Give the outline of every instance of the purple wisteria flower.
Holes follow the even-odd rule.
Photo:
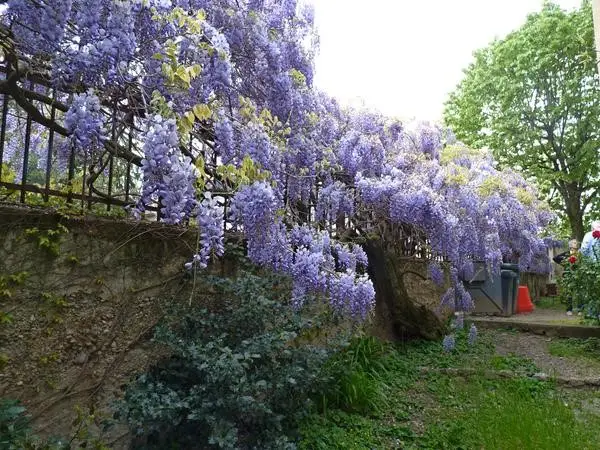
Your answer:
[[[117,151],[126,146],[129,126],[135,131],[131,152],[141,158],[141,193],[135,212],[139,217],[147,208],[159,208],[160,219],[167,224],[185,224],[197,219],[201,243],[188,268],[201,267],[223,252],[223,212],[218,194],[197,200],[195,163],[202,157],[208,174],[226,163],[238,168],[247,157],[261,173],[227,174],[206,182],[206,189],[229,191],[233,224],[246,236],[249,260],[293,277],[294,303],[299,307],[314,294],[329,299],[334,310],[362,319],[374,304],[375,292],[367,273],[367,256],[361,246],[338,241],[340,218],[361,243],[373,237],[400,237],[414,257],[427,258],[429,277],[438,285],[451,281],[441,304],[459,313],[472,309],[473,301],[463,284],[474,276],[474,262],[481,262],[490,273],[497,273],[503,260],[517,260],[523,270],[542,272],[549,271],[548,244],[539,235],[553,217],[533,186],[514,170],[499,169],[491,154],[456,143],[451,131],[431,122],[403,122],[363,109],[342,108],[336,100],[314,88],[314,56],[319,46],[312,9],[295,0],[253,0],[245,2],[194,0],[113,1],[109,0],[9,0],[0,20],[11,29],[16,51],[22,53],[33,72],[46,72],[63,108],[56,114],[70,135],[61,147],[64,161],[71,153],[92,166],[102,157],[112,116],[109,105],[118,105]],[[9,142],[4,148],[4,162],[13,171],[22,172],[22,119],[8,125]],[[43,152],[45,136],[36,132],[32,143],[32,165],[48,156]],[[203,119],[192,114],[200,104],[207,113]],[[10,105],[8,118],[17,116],[20,108]],[[73,96],[61,93],[66,85]]]
[[[477,334],[478,332],[476,326],[473,324],[472,324],[469,331],[468,340],[469,345],[474,345],[476,342],[477,338]]]
[[[90,89],[88,92],[75,95],[69,109],[65,115],[65,127],[70,134],[69,139],[65,141],[61,151],[61,158],[65,160],[69,157],[71,147],[75,149],[78,154],[90,156],[96,150],[101,146],[106,139],[103,129],[104,124],[100,100]]]
[[[462,330],[464,327],[464,315],[462,312],[458,312],[460,313],[457,313],[455,320],[454,328],[457,330]]]
[[[448,353],[454,350],[456,345],[455,336],[452,334],[445,336],[442,343],[443,350]]]
[[[436,285],[441,286],[444,284],[444,273],[442,269],[438,263],[437,262],[433,262],[429,264],[428,269],[429,276],[431,279]]]
[[[196,199],[195,184],[197,171],[189,158],[182,155],[178,145],[177,125],[173,119],[165,119],[160,116],[154,116],[145,135],[144,156],[142,161],[143,181],[142,195],[134,212],[139,217],[147,207],[153,203],[158,203],[161,215],[161,221],[170,224],[178,224],[190,217],[197,203]]]
[[[224,209],[214,197],[209,193],[204,193],[204,199],[198,206],[197,218],[200,236],[200,249],[199,253],[194,255],[192,261],[185,264],[186,269],[190,270],[194,268],[206,268],[211,255],[217,256],[222,256],[224,252]]]

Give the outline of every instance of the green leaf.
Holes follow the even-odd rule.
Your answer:
[[[208,119],[212,116],[212,112],[209,106],[205,104],[198,104],[193,107],[193,111],[194,115],[198,118],[199,121],[203,121]]]
[[[185,86],[189,86],[191,82],[190,76],[185,67],[183,66],[179,66],[176,71],[175,73],[175,77],[182,81],[185,85]]]
[[[184,117],[190,125],[193,125],[194,121],[195,123],[195,118],[194,113],[190,112],[186,112]]]
[[[189,70],[189,71],[191,78],[195,78],[201,74],[202,70],[202,66],[198,64],[194,64],[196,65],[191,66]]]

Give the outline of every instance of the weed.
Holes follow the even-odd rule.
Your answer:
[[[549,343],[548,349],[551,355],[562,357],[579,358],[593,359],[600,360],[600,339],[595,338],[583,339],[570,338],[566,339],[556,339]]]
[[[50,324],[54,325],[63,323],[64,319],[62,313],[71,306],[66,297],[52,293],[46,292],[42,292],[40,295],[43,303],[43,307],[46,319]],[[51,335],[51,331],[46,330],[49,337]]]
[[[27,237],[36,242],[39,248],[47,252],[51,256],[55,257],[59,255],[60,251],[60,243],[63,235],[69,232],[68,228],[61,224],[58,224],[56,228],[57,229],[41,230],[36,227],[26,229],[24,233]]]
[[[0,324],[10,324],[13,322],[13,318],[12,314],[1,311],[0,312]]]
[[[10,399],[1,399],[0,404],[0,449],[13,450],[67,450],[75,448],[89,448],[97,450],[108,450],[107,446],[90,430],[95,418],[93,411],[88,413],[76,406],[77,416],[73,423],[75,431],[70,439],[51,438],[47,440],[42,440],[33,433],[30,426],[30,418],[27,414],[26,409],[18,401]]]
[[[17,285],[22,285],[26,279],[29,275],[29,273],[25,271],[13,274],[7,275],[0,275],[0,298],[8,298],[12,297],[12,291],[10,288]]]
[[[356,338],[351,341],[347,348],[335,355],[327,364],[322,376],[329,381],[325,390],[320,396],[319,401],[321,409],[325,411],[330,408],[337,408],[351,412],[376,413],[386,406],[386,400],[385,391],[387,387],[385,380],[388,372],[384,357],[387,347],[374,337],[366,338]]]
[[[39,364],[43,366],[46,366],[50,364],[59,360],[61,356],[56,352],[54,352],[47,355],[44,355],[39,358]]]
[[[535,304],[536,308],[543,309],[566,310],[566,305],[560,301],[558,297],[541,297]]]
[[[68,255],[66,259],[67,262],[72,265],[78,265],[80,262],[77,256],[75,255]]]
[[[506,356],[496,355],[492,356],[490,360],[490,367],[496,370],[508,370],[525,375],[531,375],[537,372],[537,368],[531,360],[517,356],[512,354]]]
[[[338,410],[334,410],[326,415],[314,415],[308,418],[304,424],[303,433],[303,438],[300,443],[299,448],[303,450],[327,450],[403,448],[405,443],[414,440],[414,434],[406,424],[385,423],[381,421],[376,422],[359,414],[352,414]]]
[[[52,308],[62,309],[70,306],[65,296],[62,296],[47,292],[42,292],[41,295],[42,299],[46,305]]]

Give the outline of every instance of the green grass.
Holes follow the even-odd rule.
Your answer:
[[[547,323],[551,325],[566,325],[574,327],[582,326],[581,327],[587,326],[592,324],[588,323],[585,323],[584,319],[579,317],[575,317],[575,320],[567,318],[563,319],[555,320],[550,320],[545,323]]]
[[[549,351],[551,355],[562,357],[581,358],[591,359],[600,361],[600,340],[596,338],[582,339],[568,338],[570,339],[557,339],[552,341],[549,345]]]
[[[495,370],[506,370],[525,375],[532,375],[538,371],[534,363],[527,359],[512,354],[507,356],[494,355],[489,360],[490,369]]]
[[[337,449],[344,450],[401,448],[414,440],[415,435],[408,424],[400,423],[377,421],[359,414],[351,414],[337,410],[324,415],[312,415],[304,425],[303,440],[300,446],[301,449],[321,450]]]
[[[545,309],[562,310],[566,311],[566,305],[560,302],[558,297],[541,297],[535,304],[535,308]]]
[[[567,403],[567,398],[557,392],[551,384],[525,378],[513,380],[491,381],[478,377],[467,381],[459,378],[441,381],[429,380],[430,383],[443,383],[448,393],[452,392],[453,402],[445,402],[442,394],[437,399],[442,405],[441,411],[432,413],[428,417],[430,424],[423,436],[415,441],[413,448],[466,449],[484,448],[488,450],[525,449],[598,449],[597,431],[600,421],[598,417],[577,417],[574,408]]]
[[[337,367],[346,367],[346,390],[355,388],[359,391],[364,380],[352,378],[352,371],[363,371],[372,364],[377,370],[368,383],[377,385],[378,397],[386,399],[377,407],[369,407],[364,402],[359,410],[354,408],[351,400],[337,402],[335,407],[313,414],[304,422],[301,430],[302,440],[299,447],[306,450],[347,449],[454,449],[483,449],[490,450],[533,449],[597,449],[600,426],[600,411],[591,411],[581,405],[595,395],[600,402],[600,395],[574,391],[560,391],[550,382],[540,381],[527,377],[538,370],[532,362],[514,355],[504,356],[495,355],[493,349],[493,332],[482,334],[475,347],[467,347],[463,336],[459,339],[457,352],[443,353],[439,342],[416,342],[399,346],[385,345],[378,347],[372,342],[361,347],[371,350],[362,353],[359,364],[355,352],[336,360]],[[509,370],[523,375],[515,379],[486,379],[484,371]],[[435,370],[450,367],[476,369],[469,377],[447,375]],[[430,369],[426,374],[421,371],[422,366]]]

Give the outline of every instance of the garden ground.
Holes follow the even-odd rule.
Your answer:
[[[594,387],[558,385],[552,377],[581,379],[600,375],[600,341],[593,339],[582,340],[545,337],[508,330],[481,330],[477,344],[471,347],[466,344],[466,331],[457,337],[457,349],[449,354],[443,353],[440,343],[415,343],[396,346],[384,345],[365,339],[354,345],[346,356],[345,364],[351,373],[340,387],[345,394],[345,401],[308,418],[303,427],[303,449],[522,449],[600,449],[600,389]]]

